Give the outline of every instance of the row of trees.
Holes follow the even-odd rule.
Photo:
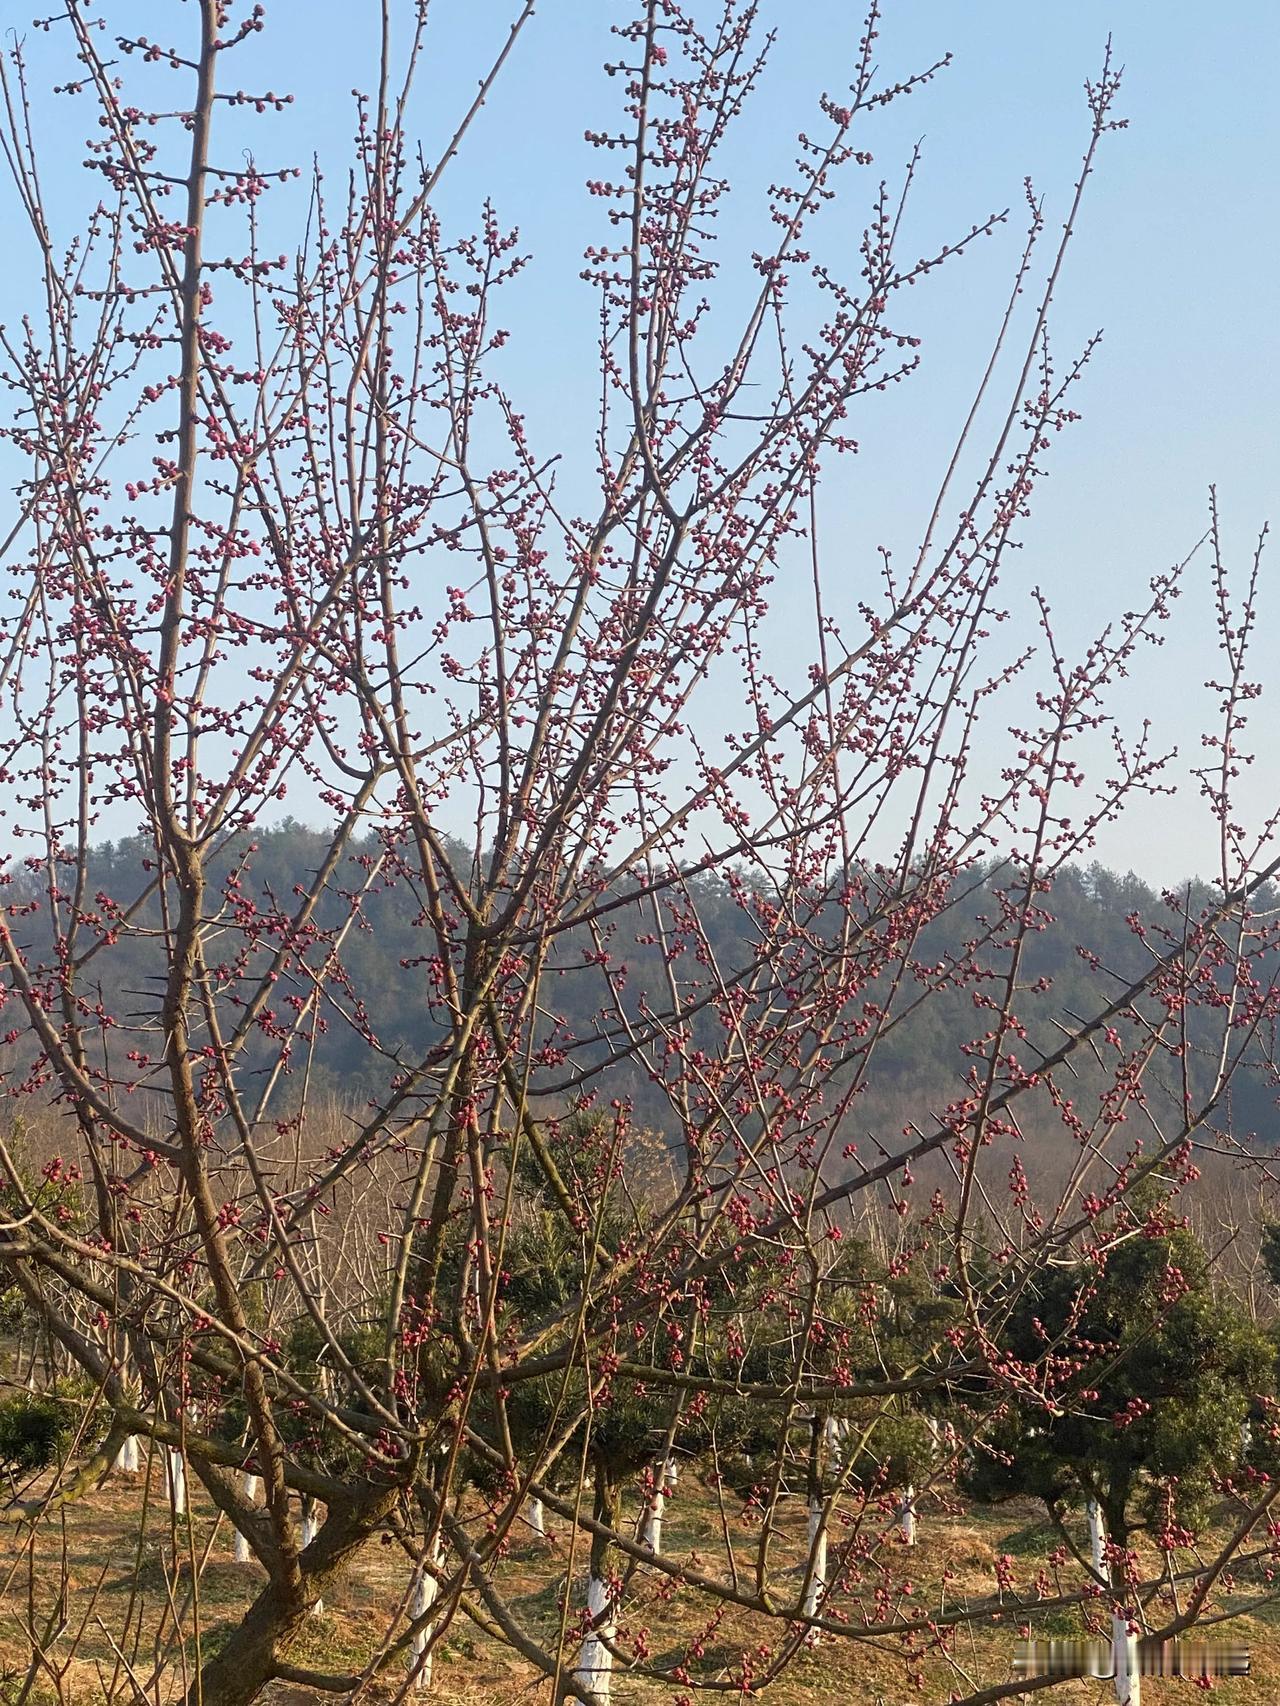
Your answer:
[[[358,101],[350,170],[296,187],[253,155],[253,115],[285,103],[252,81],[261,8],[199,0],[160,44],[69,0],[33,48],[4,58],[5,157],[36,260],[28,317],[0,333],[6,466],[16,467],[0,689],[0,811],[13,847],[0,913],[7,1094],[53,1112],[66,1138],[31,1172],[1,1144],[0,1272],[24,1315],[91,1393],[73,1449],[17,1506],[34,1564],[130,1441],[178,1457],[262,1568],[252,1603],[209,1643],[199,1594],[148,1689],[202,1706],[247,1706],[275,1682],[355,1699],[465,1618],[521,1655],[555,1696],[602,1701],[611,1644],[634,1672],[681,1691],[766,1688],[818,1637],[953,1662],[954,1694],[976,1706],[1024,1687],[967,1676],[955,1643],[990,1617],[1072,1610],[1102,1587],[1092,1566],[958,1603],[916,1606],[893,1534],[929,1428],[967,1405],[966,1474],[1003,1462],[1020,1415],[1065,1459],[1071,1418],[1142,1442],[1124,1513],[1159,1482],[1170,1504],[1164,1569],[1125,1565],[1124,1600],[1166,1631],[1200,1614],[1225,1571],[1253,1560],[1280,1483],[1247,1480],[1231,1527],[1198,1532],[1181,1482],[1135,1410],[1100,1411],[1099,1344],[1128,1362],[1143,1345],[1104,1334],[1105,1276],[1168,1242],[1160,1204],[1192,1186],[1204,1145],[1250,1160],[1226,1116],[1236,1070],[1272,1071],[1277,987],[1271,824],[1247,831],[1233,800],[1246,753],[1257,572],[1237,589],[1210,527],[1223,686],[1198,779],[1221,852],[1203,887],[1133,911],[1131,965],[1075,943],[1087,978],[1067,1009],[1033,961],[1059,886],[1126,805],[1171,785],[1163,757],[1111,720],[1110,694],[1172,617],[1185,567],[1069,650],[1045,594],[1018,588],[1014,554],[1094,346],[1061,363],[1048,331],[1088,182],[1121,118],[1111,57],[1086,88],[1083,158],[1062,211],[1033,194],[972,398],[906,547],[842,539],[831,571],[828,503],[888,387],[915,381],[910,299],[1007,222],[998,213],[908,249],[914,158],[894,181],[867,176],[879,111],[924,89],[944,63],[884,77],[878,6],[766,194],[755,249],[720,261],[731,150],[769,57],[753,5],[642,0],[612,32],[615,111],[589,124],[601,229],[579,280],[595,307],[563,330],[598,374],[596,417],[547,445],[505,385],[503,307],[525,265],[517,235],[487,203],[470,230],[448,226],[440,187],[531,24],[525,0],[470,106],[428,143],[411,132],[428,9],[389,5],[372,96]],[[650,1538],[665,1466],[721,1445],[757,1526],[692,1559],[647,1545],[626,1480],[646,1477]],[[370,1620],[358,1664],[328,1673],[305,1661],[312,1609],[388,1533],[407,1556],[406,1598]],[[376,1027],[378,969],[350,952],[389,887],[410,898],[416,948],[402,956],[424,1023],[387,1046]],[[554,1627],[532,1624],[501,1569],[531,1502],[570,1529],[569,1593]],[[730,1650],[656,1654],[613,1622],[623,1580],[652,1571]],[[288,890],[255,880],[255,830],[300,785],[332,825]],[[905,1115],[862,1117],[899,1036],[938,1007],[971,1020],[902,1091]],[[86,129],[87,197],[46,199],[47,82]],[[318,1039],[338,1029],[375,1063],[335,1126],[314,1100]],[[1180,1257],[1149,1278],[1154,1320],[1195,1325]],[[793,1495],[809,1506],[807,1562],[791,1577],[774,1541]],[[882,1212],[919,1234],[867,1261],[854,1236]],[[126,869],[94,881],[103,817],[125,823]],[[1039,1130],[1062,1157],[1050,1187],[1032,1191],[1025,1134]],[[1011,655],[999,640],[1012,606],[1029,606],[1039,641]],[[830,213],[853,197],[867,209],[855,261]],[[1123,1551],[1122,1482],[1090,1481]],[[151,980],[133,988],[106,969],[130,939]],[[104,1699],[134,1699],[129,1664],[97,1677]],[[981,888],[971,929],[934,929]],[[1248,1335],[1221,1383],[1247,1390]],[[40,1666],[61,1629],[33,1630]]]
[[[1126,1671],[1134,1635],[1169,1584],[1142,1581],[1134,1536],[1142,1533],[1171,1566],[1185,1539],[1225,1499],[1245,1509],[1249,1490],[1280,1472],[1280,1431],[1274,1420],[1278,1342],[1214,1286],[1206,1249],[1150,1189],[1118,1211],[1119,1238],[1096,1276],[1062,1267],[1031,1296],[992,1284],[988,1298],[1001,1370],[1036,1371],[1049,1344],[1059,1372],[1050,1402],[1035,1407],[986,1366],[934,1385],[921,1377],[936,1359],[940,1334],[963,1320],[963,1294],[951,1281],[926,1283],[921,1268],[851,1235],[834,1245],[813,1284],[783,1287],[757,1262],[705,1295],[675,1354],[646,1344],[656,1369],[684,1376],[675,1403],[648,1383],[616,1374],[589,1414],[561,1376],[531,1381],[506,1408],[506,1425],[517,1461],[542,1460],[537,1485],[521,1486],[487,1454],[463,1453],[451,1489],[458,1516],[474,1503],[509,1521],[513,1495],[526,1497],[522,1521],[541,1540],[550,1498],[561,1530],[588,1514],[580,1613],[565,1631],[580,1642],[572,1675],[596,1697],[607,1698],[615,1663],[633,1666],[641,1653],[619,1635],[629,1582],[663,1552],[664,1508],[679,1484],[728,1508],[734,1521],[777,1507],[779,1492],[806,1508],[805,1542],[791,1596],[796,1627],[814,1643],[861,1584],[869,1532],[879,1535],[872,1552],[915,1543],[917,1495],[952,1490],[987,1504],[1029,1495],[1042,1503],[1066,1551],[1095,1578],[1099,1604],[1113,1604],[1118,1699],[1137,1698]],[[28,1366],[27,1389],[0,1403],[0,1458],[18,1489],[51,1468],[103,1453],[105,1419],[99,1395],[40,1361],[57,1347],[42,1334],[18,1352],[14,1384]],[[560,1307],[573,1296],[578,1265],[536,1168],[523,1164],[511,1203],[498,1329]],[[419,1552],[401,1522],[388,1531],[406,1551],[406,1594],[397,1644],[417,1689],[431,1686],[436,1597],[449,1552],[441,1537]],[[185,1427],[240,1448],[246,1465],[241,1490],[256,1507],[259,1485],[242,1403],[192,1371],[186,1396]],[[336,1361],[306,1315],[290,1324],[282,1364],[307,1395],[332,1390]],[[368,1381],[377,1378],[367,1299],[329,1313],[343,1359]],[[341,1476],[350,1451],[299,1407],[290,1443],[314,1475]],[[556,1161],[563,1176],[606,1133],[598,1120],[565,1127]],[[173,1515],[186,1516],[186,1447],[161,1454]],[[810,1313],[805,1380],[781,1398],[795,1358],[801,1299]],[[632,1227],[616,1208],[598,1227],[602,1250],[619,1251]],[[298,1506],[306,1546],[318,1538],[317,1498],[307,1494]],[[112,1468],[132,1473],[144,1466],[133,1435],[117,1449]],[[250,1561],[253,1524],[235,1528],[237,1560]],[[456,1271],[466,1252],[455,1237],[444,1262]],[[935,1248],[929,1227],[911,1229],[922,1248]],[[1091,1549],[1085,1549],[1080,1515],[1087,1512]]]
[[[444,1021],[431,1005],[422,979],[419,902],[411,885],[392,880],[363,881],[382,853],[375,832],[354,836],[340,881],[316,900],[305,961],[310,976],[343,979],[363,993],[365,1032],[322,1010],[307,1044],[308,1094],[349,1102],[359,1094],[383,1095],[402,1058],[424,1054],[444,1040]],[[1161,914],[1169,899],[1136,879],[1094,863],[1087,870],[1068,865],[1055,876],[1052,913],[1024,947],[1025,981],[1051,980],[1052,1001],[1026,1013],[1029,1039],[1041,1051],[1053,1047],[1063,1016],[1090,1008],[1095,974],[1079,950],[1082,943],[1117,976],[1137,977],[1148,953],[1130,919]],[[108,1055],[146,1046],[156,1015],[147,995],[164,981],[161,899],[148,880],[146,847],[137,839],[94,846],[86,852],[86,887],[129,910],[133,929],[113,935],[95,955],[100,983],[136,992],[131,1037],[113,1033]],[[972,1036],[972,991],[958,984],[907,1011],[879,1044],[876,1077],[860,1094],[869,1120],[884,1121],[929,1077],[931,1093],[945,1095],[954,1060]],[[207,878],[222,905],[269,912],[280,896],[305,888],[329,849],[328,833],[290,820],[228,840],[218,848]],[[557,1025],[577,1039],[582,1056],[601,1017],[598,989],[581,971],[596,949],[591,929],[567,929],[548,954],[548,981],[556,1000],[535,1031],[539,1046],[554,1044]],[[1010,874],[994,859],[976,862],[919,933],[918,952],[924,962],[957,961]],[[751,901],[768,900],[757,874],[744,864],[738,904],[713,877],[690,877],[688,887],[707,949],[719,963],[734,965],[751,951],[756,932]],[[664,950],[641,903],[628,909],[620,887],[616,932],[626,945],[627,981],[617,991],[617,1004],[631,1024],[641,1022],[644,999],[664,975]],[[1221,1121],[1242,1138],[1267,1129],[1275,1107],[1264,1045],[1243,1060]],[[276,1117],[293,1112],[297,1074],[270,1074],[280,1041],[268,1032],[246,1042],[246,1055],[271,1087],[262,1115]],[[11,885],[14,901],[35,906],[23,933],[28,953],[45,956],[55,949],[40,902],[41,872],[17,868]],[[648,1072],[611,1067],[611,1087],[625,1092],[637,1120],[663,1126],[665,1099]],[[1190,1014],[1190,1070],[1196,1073],[1213,1036],[1206,1014]],[[704,1007],[689,1017],[691,1040],[702,1049],[714,1048],[718,1019]],[[1205,884],[1188,884],[1176,893],[1177,907],[1199,910],[1212,899]],[[833,902],[812,926],[837,941],[842,911]],[[270,964],[270,937],[250,949],[250,963]],[[879,1002],[891,994],[888,980],[868,985],[868,998]],[[1260,912],[1274,908],[1278,897],[1264,888],[1255,899]],[[356,892],[361,900],[358,924],[343,930]],[[20,1071],[22,1050],[16,1041],[8,1054],[12,1071]],[[459,842],[449,850],[460,865],[472,857]],[[870,872],[857,868],[850,881],[865,884]],[[1044,1134],[1040,1124],[1026,1132],[1031,1141]],[[595,1065],[606,1057],[605,1045],[597,1043]]]

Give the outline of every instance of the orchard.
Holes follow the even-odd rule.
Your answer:
[[[193,0],[134,30],[135,6],[74,0],[3,50],[5,190],[28,310],[0,328],[5,612],[0,642],[0,1457],[15,1570],[0,1585],[0,1692],[22,1702],[455,1698],[456,1654],[479,1642],[538,1700],[826,1699],[837,1686],[974,1706],[1066,1684],[1011,1673],[1015,1637],[1068,1626],[1170,1638],[1272,1600],[1278,1527],[1272,1341],[1223,1276],[1223,1228],[1192,1223],[1207,1152],[1265,1194],[1273,1163],[1232,1121],[1246,1093],[1274,1111],[1278,920],[1272,828],[1238,801],[1256,685],[1259,561],[1232,566],[1212,497],[1202,546],[1076,645],[1018,560],[1058,447],[1077,425],[1096,344],[1053,340],[1066,261],[1126,114],[1110,48],[1084,86],[1075,178],[949,230],[922,256],[902,235],[924,165],[879,159],[876,127],[899,102],[927,103],[947,60],[901,66],[876,6],[796,138],[758,132],[773,36],[746,1],[650,0],[611,10],[610,81],[581,97],[595,235],[585,254],[547,255],[580,306],[549,330],[592,397],[586,416],[522,399],[506,326],[533,264],[511,211],[451,189],[476,125],[516,101],[533,0],[418,134],[413,89],[436,53],[428,6],[387,0],[340,171],[278,156],[294,96],[254,82],[259,39],[284,24],[240,0]],[[1165,758],[1122,701],[1200,576],[1217,610],[1216,705],[1197,781],[1221,860],[1202,883],[1111,912],[1120,958],[1082,934],[1048,967],[1059,903],[1103,890],[1083,873],[1109,825],[1169,786]],[[908,471],[925,520],[906,548],[848,536],[827,507],[894,396],[932,410],[915,317],[924,293],[961,292],[975,250],[1019,231],[948,454]],[[938,1550],[968,1501],[1038,1500],[1054,1535],[1037,1571],[1001,1552],[963,1584]],[[769,191],[748,209],[729,200],[744,139],[773,149]],[[718,241],[730,210],[755,222],[748,249]],[[1002,643],[1013,605],[1033,613],[1025,650]],[[73,134],[84,161],[72,179],[45,170]]]

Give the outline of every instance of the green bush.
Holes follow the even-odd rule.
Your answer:
[[[1235,1471],[1242,1457],[1241,1424],[1273,1387],[1273,1351],[1264,1333],[1232,1298],[1216,1293],[1208,1255],[1190,1230],[1153,1219],[1119,1227],[1130,1234],[1109,1251],[1104,1265],[1051,1268],[1010,1312],[1005,1345],[1016,1361],[1030,1367],[1051,1348],[1066,1372],[1044,1405],[1008,1404],[990,1422],[961,1479],[962,1491],[992,1504],[1020,1494],[1040,1498],[1052,1512],[1093,1497],[1100,1501],[1112,1539],[1123,1545],[1134,1528],[1161,1529],[1170,1508],[1191,1526],[1204,1519],[1218,1476]]]
[[[11,1473],[33,1472],[45,1468],[65,1455],[75,1434],[78,1417],[74,1406],[53,1394],[23,1392],[0,1400],[0,1465]]]

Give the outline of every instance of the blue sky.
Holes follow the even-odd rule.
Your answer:
[[[925,336],[923,372],[861,427],[865,454],[834,469],[826,501],[854,562],[885,541],[907,552],[984,358],[1020,236],[1023,177],[1048,195],[1051,227],[1065,207],[1087,130],[1082,81],[1097,71],[1108,33],[1127,72],[1119,107],[1130,128],[1109,139],[1060,293],[1054,336],[1064,357],[1098,326],[1106,338],[1077,401],[1086,419],[1065,438],[1018,563],[1022,583],[1047,588],[1069,638],[1083,639],[1112,601],[1123,609],[1203,532],[1208,483],[1217,482],[1230,547],[1243,565],[1260,522],[1280,515],[1278,274],[1280,270],[1280,107],[1274,92],[1280,13],[1273,0],[1228,0],[1215,8],[1169,0],[887,0],[878,47],[885,74],[903,75],[952,50],[955,64],[928,88],[872,120],[865,141],[877,158],[824,239],[851,261],[875,176],[896,177],[918,137],[925,151],[906,244],[923,255],[992,210],[1013,205],[1011,229],[912,295],[908,328]],[[468,220],[487,194],[535,258],[506,314],[515,335],[504,376],[548,440],[588,402],[595,386],[585,325],[593,300],[577,278],[580,250],[600,237],[599,207],[581,188],[600,162],[582,143],[585,125],[609,119],[619,92],[599,68],[615,51],[608,26],[625,14],[612,0],[542,0],[440,199],[445,219]],[[344,163],[353,85],[369,86],[376,67],[378,10],[366,0],[271,0],[265,31],[239,61],[246,86],[294,91],[295,105],[251,130],[259,164]],[[822,0],[764,1],[761,20],[779,31],[770,68],[733,158],[734,193],[722,240],[726,291],[758,232],[765,184],[792,160],[795,131],[812,122],[818,92],[846,87],[860,29],[859,8]],[[1215,671],[1210,608],[1201,584],[1184,601],[1167,645],[1124,690],[1124,715],[1151,716],[1159,738],[1193,760],[1212,699],[1199,685]],[[432,154],[449,132],[515,10],[506,0],[433,0],[427,62],[416,90],[414,124]],[[1100,856],[1163,881],[1209,866],[1212,840],[1192,789],[1177,799],[1146,803],[1103,841]],[[46,137],[48,199],[70,206],[85,197],[81,134],[55,126]],[[1280,669],[1259,658],[1269,689],[1254,723],[1260,755],[1249,784],[1259,807],[1280,797],[1280,737],[1267,729]],[[150,35],[181,41],[193,8],[133,1],[100,9]],[[11,318],[29,274],[17,266],[0,285],[0,318]],[[1280,604],[1274,565],[1265,582],[1264,633],[1277,632]],[[290,247],[288,201],[276,199],[282,248]],[[0,216],[11,212],[8,186],[0,188]],[[39,65],[46,38],[30,38]]]

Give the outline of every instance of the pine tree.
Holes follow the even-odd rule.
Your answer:
[[[1112,1230],[1118,1237],[1099,1262],[1047,1270],[1011,1307],[1002,1344],[1012,1370],[1052,1357],[1059,1374],[1040,1405],[994,1392],[994,1414],[964,1467],[961,1489],[985,1503],[1027,1494],[1041,1500],[1066,1540],[1069,1514],[1084,1507],[1089,1522],[1094,1572],[1103,1575],[1117,1608],[1113,1624],[1117,1697],[1137,1702],[1138,1682],[1132,1663],[1129,1545],[1139,1531],[1163,1540],[1175,1523],[1192,1529],[1206,1517],[1216,1477],[1238,1467],[1243,1453],[1242,1429],[1257,1395],[1273,1389],[1273,1352],[1265,1334],[1232,1299],[1215,1293],[1208,1254],[1192,1232],[1145,1200],[1146,1220],[1120,1210]]]

